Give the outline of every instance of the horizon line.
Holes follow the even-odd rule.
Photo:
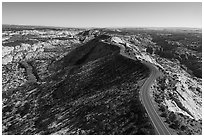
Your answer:
[[[180,28],[181,30],[181,28],[185,29],[183,28],[190,29],[202,29],[202,27],[191,27],[187,26],[183,27],[177,26],[166,26],[168,27],[160,26],[162,27],[154,26],[124,26],[120,27],[114,26],[116,27],[111,26],[107,27],[94,27],[96,26],[91,27],[85,26],[87,27],[81,27],[77,26],[79,27],[75,26],[74,27],[72,26],[51,26],[47,25],[49,26],[44,25],[40,25],[24,24],[2,24],[2,26],[5,25],[11,25],[22,26],[26,26],[41,27],[48,27],[63,28],[111,28],[115,29],[120,28]]]

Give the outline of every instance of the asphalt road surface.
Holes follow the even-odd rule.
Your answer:
[[[145,62],[142,63],[144,64],[150,68],[151,72],[150,76],[149,77],[145,82],[142,87],[140,91],[140,97],[145,108],[155,128],[156,134],[161,135],[171,135],[171,134],[166,126],[161,119],[159,115],[156,111],[154,106],[150,98],[149,91],[149,90],[151,86],[153,81],[159,76],[158,71],[152,64]]]

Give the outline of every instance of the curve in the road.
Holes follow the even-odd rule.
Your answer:
[[[142,63],[148,67],[150,69],[151,73],[149,77],[145,82],[141,88],[140,91],[140,98],[154,126],[156,131],[156,134],[161,135],[171,135],[171,134],[166,126],[161,119],[159,115],[155,109],[155,108],[150,98],[150,97],[149,93],[148,93],[153,81],[159,76],[159,73],[156,67],[152,64],[148,62],[142,61]],[[129,58],[133,60],[137,60],[136,59],[135,57],[132,57],[126,53],[125,52],[125,46],[120,44],[114,43],[110,43],[115,45],[119,47],[120,47],[120,54],[125,57]]]
[[[166,126],[161,119],[159,115],[155,109],[155,108],[150,98],[149,92],[150,86],[151,88],[152,83],[159,75],[158,71],[155,66],[154,66],[151,64],[147,62],[143,62],[144,65],[148,66],[151,71],[151,73],[149,77],[145,82],[141,88],[140,93],[140,97],[143,104],[153,124],[155,128],[156,132],[156,134],[163,135],[171,135],[171,134]]]
[[[148,92],[152,84],[152,83],[159,75],[157,68],[152,64],[144,61],[142,63],[148,67],[150,69],[151,73],[149,77],[145,82],[141,88],[140,93],[140,98],[154,126],[156,131],[156,134],[163,135],[171,135],[171,134],[166,126],[161,119],[159,115],[156,111],[154,106],[150,98],[150,96]],[[136,60],[136,58],[130,56],[125,53],[125,46],[124,46],[120,44],[114,44],[120,47],[120,54],[124,56],[133,60]]]

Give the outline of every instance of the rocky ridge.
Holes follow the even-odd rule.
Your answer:
[[[102,35],[93,39],[70,48],[64,48],[67,50],[63,52],[63,57],[58,51],[58,56],[54,59],[48,57],[44,58],[37,56],[34,57],[29,60],[23,59],[15,63],[21,66],[8,71],[15,72],[20,69],[24,70],[25,79],[29,80],[34,75],[37,80],[19,85],[16,88],[11,85],[14,89],[10,92],[11,89],[4,89],[3,104],[3,134],[154,134],[153,128],[149,120],[143,107],[138,98],[139,87],[144,80],[148,75],[148,69],[139,62],[126,58],[119,54],[120,52],[120,48],[110,43],[105,43],[100,40],[111,36],[106,35]],[[12,60],[12,62],[8,62],[4,67],[13,66],[15,60]],[[44,47],[41,55],[46,55],[46,49]],[[52,55],[53,50],[49,53]],[[11,82],[7,81],[6,85]]]

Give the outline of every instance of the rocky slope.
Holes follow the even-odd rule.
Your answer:
[[[109,44],[101,41],[109,38],[111,36],[105,35],[100,35],[100,36],[67,50],[65,55],[58,57],[57,55],[55,60],[51,60],[50,56],[46,56],[43,63],[43,56],[47,55],[45,51],[45,46],[42,46],[44,50],[39,54],[30,59],[25,58],[19,61],[13,60],[3,65],[6,67],[15,63],[19,65],[16,69],[14,67],[12,72],[22,70],[24,74],[25,79],[29,80],[32,76],[36,77],[37,81],[28,82],[11,88],[4,88],[3,95],[3,106],[2,110],[3,122],[3,134],[154,134],[154,130],[152,125],[146,114],[145,110],[139,100],[139,89],[142,83],[149,74],[149,69],[138,61],[131,60],[121,55],[119,47],[110,43]],[[6,87],[9,83],[13,84],[9,80],[5,82]],[[8,53],[14,55],[15,51]]]

